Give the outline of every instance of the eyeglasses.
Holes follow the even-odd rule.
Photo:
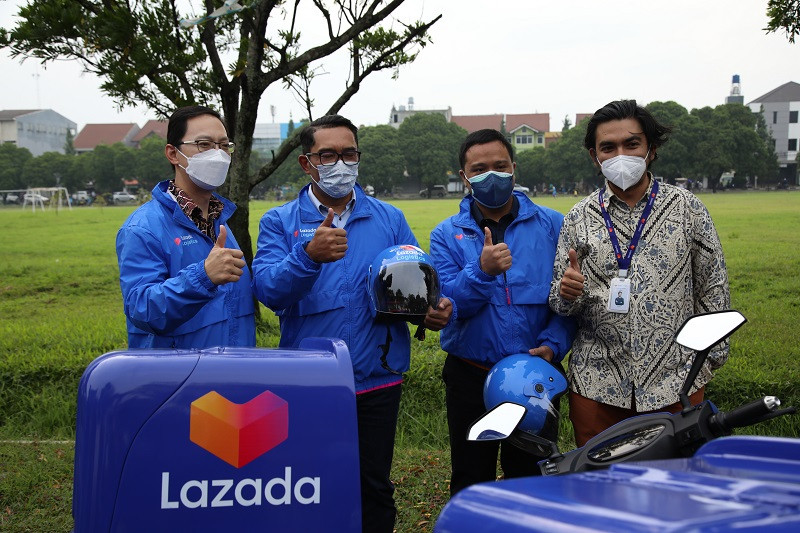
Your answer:
[[[235,148],[235,143],[231,141],[226,141],[216,142],[208,140],[200,140],[196,141],[179,142],[178,145],[191,144],[197,146],[199,153],[216,147],[229,153],[233,153]]]
[[[324,166],[333,166],[341,159],[344,164],[350,166],[358,164],[360,160],[361,151],[349,150],[342,153],[338,153],[334,151],[324,151],[316,153],[306,153],[306,157],[310,159],[310,156],[317,156],[320,162],[319,165]]]

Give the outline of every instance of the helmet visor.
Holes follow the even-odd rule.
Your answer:
[[[435,306],[439,298],[439,280],[435,270],[431,265],[414,262],[398,262],[382,266],[374,281],[373,291],[377,312],[392,315],[397,315],[398,319],[409,320],[426,316],[429,307]]]

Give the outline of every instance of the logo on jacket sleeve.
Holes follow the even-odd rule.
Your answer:
[[[458,234],[456,234],[455,237],[457,240],[462,240],[463,238],[463,234],[461,233]]]
[[[204,449],[235,467],[240,468],[267,452],[288,438],[288,402],[269,391],[265,391],[244,404],[233,403],[215,391],[212,391],[192,402],[190,420],[190,440]]]

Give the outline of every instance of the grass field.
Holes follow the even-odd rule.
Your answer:
[[[133,207],[93,207],[32,213],[15,208],[0,208],[3,250],[0,260],[0,531],[68,531],[72,526],[70,510],[76,388],[81,374],[88,363],[101,354],[126,346],[125,323],[121,305],[114,242],[117,230]],[[749,322],[732,337],[730,360],[708,387],[708,396],[724,410],[765,394],[774,394],[795,405],[800,405],[800,221],[800,191],[702,194],[720,233],[730,274],[733,307],[743,312]],[[430,530],[448,494],[449,462],[442,387],[439,375],[444,356],[438,347],[438,337],[430,334],[424,343],[413,342],[411,371],[406,375],[393,478],[397,487],[398,531]],[[422,247],[427,249],[430,229],[457,210],[458,199],[394,201],[404,212]],[[800,416],[772,421],[750,430],[756,433],[800,437]],[[266,310],[258,332],[259,347],[277,345],[277,320]],[[534,200],[565,213],[576,200],[570,197],[542,197]],[[257,237],[258,216],[275,203],[252,202],[251,236]],[[562,450],[572,445],[567,421],[562,421]]]

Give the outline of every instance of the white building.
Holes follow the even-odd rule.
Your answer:
[[[272,159],[272,151],[277,150],[288,135],[288,123],[257,123],[254,130],[252,144],[252,150],[260,153],[268,158]]]
[[[775,143],[775,151],[777,155],[780,168],[779,180],[785,179],[791,184],[798,185],[798,164],[797,159],[800,142],[800,84],[789,81],[747,104],[753,112],[762,112]]]
[[[396,108],[393,104],[390,114],[389,124],[395,128],[399,128],[400,125],[405,119],[418,113],[435,113],[443,115],[447,122],[451,122],[452,116],[452,111],[450,107],[443,109],[414,109],[414,100],[412,96],[408,100],[408,105],[401,105]]]
[[[14,144],[20,148],[27,148],[34,157],[39,156],[46,152],[54,152],[65,153],[65,148],[68,130],[75,137],[77,124],[56,112],[50,109],[38,110],[0,110],[0,142]]]

